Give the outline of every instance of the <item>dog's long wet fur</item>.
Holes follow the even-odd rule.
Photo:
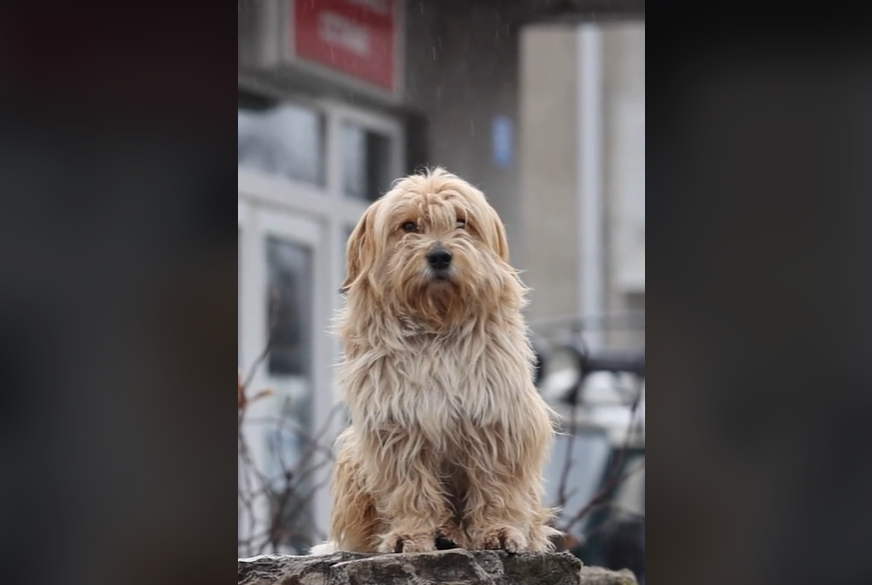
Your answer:
[[[542,472],[554,437],[554,415],[532,384],[534,357],[522,313],[527,290],[510,264],[505,227],[480,190],[440,168],[403,179],[366,211],[347,244],[346,303],[336,322],[344,353],[338,376],[353,423],[340,436],[332,486],[333,504],[329,542],[312,549],[314,555],[340,550],[373,553],[433,551],[444,540],[466,549],[502,549],[512,552],[553,550],[551,538],[560,534],[548,525],[555,512],[543,506]]]

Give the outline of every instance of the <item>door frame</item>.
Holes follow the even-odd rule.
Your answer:
[[[240,198],[238,205],[238,227],[240,231],[240,259],[241,265],[239,309],[241,318],[239,335],[243,376],[247,374],[265,348],[269,338],[268,307],[267,238],[274,237],[302,246],[311,251],[313,272],[312,291],[312,340],[311,369],[308,382],[312,400],[311,416],[314,433],[319,433],[335,402],[332,393],[320,390],[333,387],[329,369],[332,357],[332,342],[325,327],[320,326],[328,320],[332,309],[328,287],[330,280],[330,270],[325,258],[327,251],[324,225],[310,218]],[[259,424],[242,429],[256,465],[262,470],[268,470],[269,454],[266,432]],[[282,404],[282,394],[277,394],[252,404],[248,413],[250,419],[265,419],[276,416]],[[319,493],[312,502],[312,516],[319,531],[325,531],[329,502]],[[252,390],[261,390],[274,386],[263,365],[253,374]],[[266,500],[260,500],[256,513],[257,517],[267,518]],[[312,481],[319,482],[324,480],[323,474],[315,473]],[[312,461],[311,465],[319,470],[321,461]]]

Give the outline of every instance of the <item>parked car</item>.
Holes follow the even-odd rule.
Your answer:
[[[558,519],[558,526],[567,528],[567,538],[559,546],[574,553],[586,564],[633,571],[640,583],[644,584],[645,529],[645,352],[588,352],[581,343],[564,340],[560,345],[537,344],[538,363],[536,383],[543,395],[562,417],[562,434],[558,436],[546,476],[549,498],[563,508]]]

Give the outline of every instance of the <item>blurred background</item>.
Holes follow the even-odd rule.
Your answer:
[[[540,390],[561,414],[570,437],[559,440],[548,473],[549,499],[565,508],[559,524],[571,535],[562,545],[591,563],[631,569],[644,581],[645,118],[645,0],[238,0],[238,118],[239,366],[250,394],[268,387],[274,394],[247,406],[240,418],[239,556],[269,552],[302,552],[325,535],[330,509],[329,480],[331,440],[345,423],[331,369],[340,349],[328,332],[332,314],[340,307],[346,238],[368,204],[385,192],[393,180],[424,165],[440,165],[482,188],[507,225],[513,260],[533,292],[529,315],[540,357]]]

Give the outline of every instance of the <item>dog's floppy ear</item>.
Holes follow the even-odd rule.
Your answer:
[[[340,294],[346,294],[353,285],[363,278],[372,266],[375,256],[375,249],[372,232],[376,207],[379,203],[374,203],[367,210],[356,226],[348,240],[346,252],[346,278],[340,289]]]
[[[492,223],[491,246],[501,259],[508,264],[510,260],[510,254],[507,233],[504,225],[497,213],[494,211],[490,211],[490,222]]]

